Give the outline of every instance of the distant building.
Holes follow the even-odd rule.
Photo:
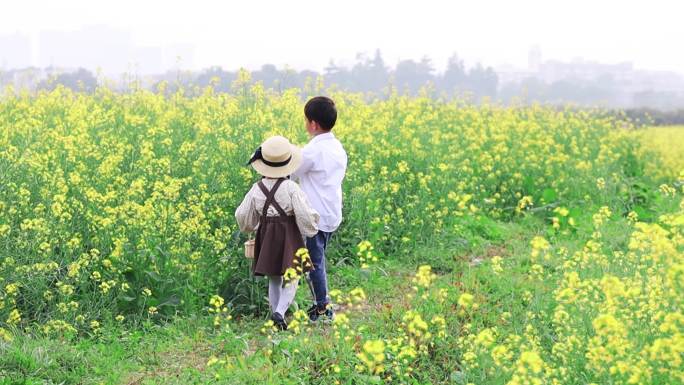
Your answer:
[[[0,36],[0,69],[7,70],[17,68],[26,68],[32,66],[32,47],[30,38],[28,36],[17,33],[16,34],[5,36]]]
[[[39,54],[41,67],[48,67],[85,68],[95,72],[100,67],[106,75],[116,75],[130,71],[130,59],[133,48],[130,33],[107,26],[96,25],[87,27],[76,31],[41,31],[39,35]]]
[[[32,67],[26,67],[21,69],[9,70],[9,81],[5,85],[11,85],[18,90],[35,90],[38,84],[48,76],[45,70]]]
[[[632,62],[627,62],[615,64],[604,64],[592,61],[585,61],[581,59],[577,59],[571,62],[564,62],[552,60],[541,63],[537,72],[537,76],[542,80],[548,83],[552,83],[561,80],[575,79],[576,80],[593,81],[605,75],[609,75],[616,79],[628,79],[634,71]]]
[[[500,86],[512,83],[518,83],[528,78],[536,75],[536,70],[535,72],[525,69],[521,69],[509,64],[498,66],[495,68],[499,81],[499,86]]]
[[[531,72],[538,72],[542,63],[542,55],[541,48],[537,45],[532,47],[528,53],[528,70]]]
[[[608,64],[584,60],[579,58],[569,62],[554,60],[542,61],[540,47],[533,47],[528,53],[528,68],[522,69],[508,65],[497,67],[496,71],[499,78],[499,91],[505,98],[529,92],[531,100],[554,103],[573,102],[582,104],[599,105],[621,108],[641,107],[646,106],[656,108],[673,108],[681,105],[684,98],[684,76],[672,72],[636,70],[631,62]]]

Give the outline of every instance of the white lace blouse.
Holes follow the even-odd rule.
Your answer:
[[[285,180],[281,184],[275,194],[274,199],[281,207],[287,215],[294,215],[298,227],[303,236],[308,237],[313,237],[318,231],[318,224],[320,217],[318,212],[312,208],[306,196],[297,183],[290,180]],[[259,218],[262,213],[266,198],[256,182],[246,195],[236,211],[235,216],[241,232],[252,232],[257,229],[259,222]],[[270,192],[278,179],[265,178],[261,180]],[[267,216],[275,216],[279,215],[278,211],[271,205],[268,209]]]

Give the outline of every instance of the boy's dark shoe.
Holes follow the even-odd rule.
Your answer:
[[[331,322],[334,318],[334,312],[332,308],[329,304],[325,306],[320,307],[314,303],[307,311],[310,321],[315,322],[320,321],[327,322]]]
[[[275,326],[278,330],[283,331],[287,330],[288,327],[282,315],[276,312],[273,312],[271,316],[271,320],[273,321]]]

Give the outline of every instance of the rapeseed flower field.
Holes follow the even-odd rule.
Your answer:
[[[681,146],[684,140],[684,131],[681,126],[672,126],[668,127],[655,127],[640,131],[641,140],[644,145],[644,149],[649,152],[652,157],[651,161],[647,163],[648,173],[671,179],[684,179],[684,158]],[[649,156],[648,152],[645,156]]]
[[[349,169],[344,186],[344,224],[335,237],[331,261],[346,277],[330,294],[341,309],[331,326],[309,325],[304,311],[295,308],[288,333],[278,333],[271,322],[264,323],[263,281],[252,280],[232,212],[257,177],[244,164],[258,144],[269,135],[281,134],[300,144],[306,143],[301,101],[297,90],[278,93],[237,81],[234,95],[216,94],[209,87],[197,97],[140,91],[123,94],[101,89],[89,96],[61,88],[36,95],[9,92],[0,100],[0,306],[0,347],[7,353],[27,338],[93,342],[203,314],[208,332],[225,344],[207,353],[193,378],[216,383],[280,383],[631,384],[684,382],[684,217],[682,149],[668,139],[660,142],[597,111],[527,107],[474,106],[419,97],[393,96],[386,100],[366,100],[362,95],[332,92],[341,117],[334,131],[349,153]],[[0,367],[0,378],[25,372]],[[509,234],[510,225],[525,229],[520,237]]]

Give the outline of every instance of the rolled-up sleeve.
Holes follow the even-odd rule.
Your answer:
[[[236,210],[235,215],[240,231],[245,232],[251,232],[255,231],[259,221],[259,217],[256,210],[253,197],[253,193],[254,187],[252,187]]]
[[[319,213],[314,209],[311,206],[306,196],[299,186],[296,185],[292,192],[292,201],[293,209],[297,225],[301,233],[306,237],[312,237],[318,233],[318,224],[320,217]]]

